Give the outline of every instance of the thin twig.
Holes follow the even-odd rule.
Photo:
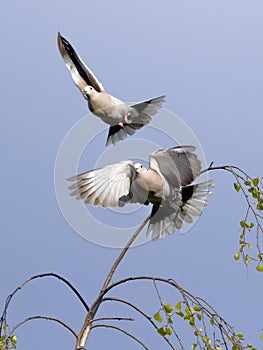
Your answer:
[[[120,254],[112,266],[106,278],[97,298],[90,308],[90,309],[85,319],[85,321],[78,338],[76,345],[76,349],[78,349],[85,346],[89,333],[91,329],[91,322],[95,315],[100,305],[101,301],[110,282],[118,266],[129,249],[132,244],[135,240],[146,224],[147,224],[151,217],[151,215],[149,215],[139,227],[122,250]]]
[[[130,317],[100,317],[102,318],[97,318],[92,320],[92,321],[89,322],[91,323],[101,321],[134,321],[134,319]]]
[[[127,252],[130,247],[137,237],[138,235],[146,224],[147,224],[151,217],[151,215],[149,215],[140,226],[133,235],[128,242],[121,252],[121,253],[116,260],[111,268],[109,273],[107,277],[106,278],[101,291],[103,293],[108,286],[118,266]]]
[[[20,322],[15,326],[12,329],[10,333],[10,336],[21,326],[29,321],[38,319],[42,319],[47,320],[54,321],[60,324],[67,329],[77,338],[77,333],[71,327],[61,320],[53,317],[47,316],[38,315],[36,316],[32,316],[27,318]]]
[[[11,301],[15,294],[22,289],[25,285],[34,280],[39,278],[48,277],[53,277],[58,279],[66,284],[73,292],[78,298],[81,302],[82,304],[85,308],[88,313],[89,309],[89,308],[87,304],[76,288],[67,280],[63,277],[55,273],[45,273],[41,274],[35,275],[27,279],[20,285],[8,296],[6,300],[5,305],[0,321],[0,336],[3,325],[6,323],[6,317],[8,308]]]
[[[96,324],[91,326],[91,329],[102,327],[107,328],[111,328],[119,331],[123,333],[134,340],[141,345],[144,349],[149,350],[149,348],[140,340],[132,334],[121,328],[116,326],[104,324]]]
[[[161,297],[161,296],[158,289],[156,282],[156,281],[154,278],[153,281],[154,287],[160,303],[161,307],[164,312],[166,316],[166,319],[167,317],[164,307]],[[178,341],[180,345],[181,349],[182,350],[184,349],[182,342],[180,338],[174,328],[172,326],[174,334]]]
[[[157,277],[149,276],[136,276],[134,277],[128,277],[111,284],[105,291],[104,295],[110,291],[112,289],[120,285],[130,281],[148,280],[153,281],[159,281],[172,286],[176,288],[182,295],[185,298],[186,295],[190,298],[194,300],[197,305],[199,305],[209,318],[214,318],[215,323],[219,328],[219,324],[222,327],[222,323],[224,324],[226,328],[221,328],[223,329],[222,330],[226,336],[227,337],[229,337],[228,331],[229,333],[230,331],[231,335],[235,335],[235,333],[233,329],[208,303],[204,301],[204,304],[208,306],[206,307],[200,303],[201,298],[195,296],[178,285],[174,280],[170,279],[166,279]],[[240,349],[243,349],[242,345],[239,340],[237,340],[236,344],[240,345]]]

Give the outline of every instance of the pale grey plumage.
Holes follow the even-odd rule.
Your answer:
[[[93,202],[94,205],[100,205],[103,207],[110,207],[123,206],[127,203],[153,204],[152,213],[147,232],[147,236],[152,239],[162,238],[166,233],[171,234],[176,229],[182,228],[183,222],[192,223],[192,217],[201,215],[202,209],[207,203],[207,199],[210,194],[213,183],[209,181],[197,184],[191,184],[200,173],[201,169],[200,161],[194,153],[195,147],[191,146],[186,146],[182,147],[176,147],[157,151],[151,154],[149,161],[150,165],[148,169],[142,165],[129,160],[114,164],[109,165],[99,169],[92,170],[70,178],[69,180],[75,183],[68,188],[72,190],[71,195],[76,197],[76,199],[85,199],[85,203]]]
[[[61,54],[74,82],[81,92],[84,97],[88,102],[89,109],[92,113],[100,118],[106,123],[110,125],[109,132],[106,145],[113,144],[125,138],[129,135],[133,135],[136,131],[151,121],[152,116],[156,114],[164,101],[165,96],[162,96],[132,105],[129,105],[117,98],[107,93],[102,84],[96,77],[92,71],[88,68],[68,41],[58,33],[58,46]]]

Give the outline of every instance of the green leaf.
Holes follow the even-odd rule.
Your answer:
[[[256,268],[257,271],[259,272],[263,272],[263,265],[259,264]]]
[[[167,334],[164,328],[162,327],[157,330],[157,331],[161,336],[165,336]]]
[[[175,313],[181,317],[184,317],[184,314],[180,311],[179,311]]]
[[[166,330],[166,334],[170,336],[171,334],[172,336],[172,329],[168,327],[166,327],[165,332]]]
[[[179,311],[181,311],[181,302],[179,302],[175,304],[175,308]]]
[[[172,305],[168,303],[169,304],[165,304],[164,307],[165,312],[168,314],[172,313],[173,309]]]
[[[191,350],[195,350],[197,346],[197,344],[196,343],[192,344],[191,349]]]
[[[213,342],[206,336],[201,337],[203,338],[203,341],[207,344],[205,345],[209,345]]]
[[[241,222],[240,220],[240,225],[243,229],[246,225],[246,222],[243,220]]]
[[[17,343],[17,337],[16,336],[12,336],[11,338],[11,342],[15,344]]]
[[[246,181],[243,183],[247,186],[251,186],[251,182],[250,181]]]
[[[237,192],[239,192],[241,187],[238,183],[234,183],[234,187]]]
[[[201,311],[202,308],[201,307],[196,305],[196,307],[195,305],[193,309],[196,311]]]
[[[239,260],[240,259],[240,255],[241,254],[238,253],[234,254],[234,258],[235,260]]]
[[[198,319],[198,320],[202,320],[202,316],[203,318],[202,314],[198,313],[196,314]]]
[[[212,318],[210,318],[210,323],[213,327],[214,323],[214,319]]]
[[[263,203],[258,203],[260,204],[257,204],[256,208],[259,210],[263,210]]]
[[[191,327],[192,325],[192,328],[195,324],[195,319],[192,315],[189,319],[189,323]]]
[[[243,333],[240,332],[236,334],[240,340],[244,340],[244,336]]]
[[[263,340],[263,333],[260,337],[261,340]]]
[[[162,323],[163,320],[161,315],[160,312],[158,312],[154,314],[154,319],[160,323]]]
[[[173,324],[173,321],[171,317],[168,317],[167,321],[169,324]]]
[[[257,187],[259,182],[259,178],[257,177],[258,178],[254,178],[252,181],[254,187]]]
[[[7,324],[4,324],[2,328],[5,332],[6,331],[8,326]]]

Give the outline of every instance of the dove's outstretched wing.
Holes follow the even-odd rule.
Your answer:
[[[119,199],[130,194],[131,184],[136,174],[133,161],[122,161],[122,162],[106,166],[105,167],[89,171],[72,177],[67,180],[76,182],[68,188],[72,190],[71,195],[76,197],[76,199],[84,199],[86,204],[87,203],[93,202],[94,205],[99,205],[103,207],[114,207],[123,205]]]
[[[58,46],[63,59],[71,75],[74,82],[80,90],[86,99],[86,95],[83,93],[83,89],[88,85],[91,86],[98,92],[104,91],[103,85],[101,83],[96,77],[92,71],[88,68],[77,53],[69,42],[63,37],[58,32]]]

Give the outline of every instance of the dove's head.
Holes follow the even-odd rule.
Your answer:
[[[83,89],[83,93],[86,98],[88,98],[92,95],[93,95],[96,90],[91,86],[89,85],[85,86]]]
[[[140,173],[139,174],[144,172],[148,170],[143,166],[143,165],[139,163],[135,163],[134,166],[134,167],[136,171],[136,173]]]

